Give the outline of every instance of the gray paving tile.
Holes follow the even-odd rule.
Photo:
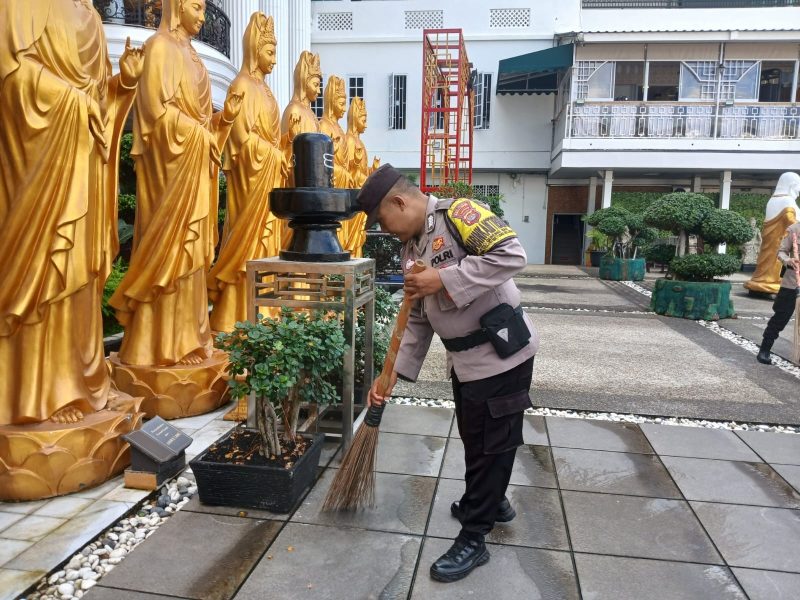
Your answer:
[[[732,568],[733,572],[740,584],[751,600],[796,600],[800,594],[800,574],[737,568]]]
[[[115,489],[124,487],[124,482],[123,475],[120,475],[105,482],[95,487],[70,494],[70,497],[74,497],[95,499],[99,499]]]
[[[180,510],[197,513],[208,514],[246,518],[275,520],[284,521],[288,519],[289,514],[279,514],[268,511],[249,508],[242,508],[222,506],[215,506],[202,504],[197,494]]]
[[[509,486],[507,496],[517,512],[516,518],[508,523],[497,523],[486,540],[492,543],[567,550],[569,548],[560,501],[556,490],[521,486]],[[464,492],[464,481],[442,479],[439,483],[428,528],[427,535],[431,536],[454,539],[460,531],[460,522],[450,514],[450,506],[452,502],[460,499]]]
[[[16,570],[4,568],[0,568],[0,600],[14,600],[23,592],[28,588],[38,582],[47,572],[45,571],[34,571]]]
[[[449,548],[451,541],[442,539],[426,538],[420,563],[411,596],[412,600],[468,598],[482,599],[495,598],[499,600],[522,598],[545,600],[578,600],[579,596],[571,559],[568,553],[549,550],[491,545],[489,549],[491,556],[490,560],[469,576],[457,582],[443,584],[432,579],[429,574],[430,565]]]
[[[800,494],[790,486],[766,463],[756,463],[661,456],[662,461],[687,499],[693,500],[791,508],[800,508]]]
[[[749,431],[737,431],[736,434],[767,462],[781,464],[800,465],[800,435],[795,434]]]
[[[306,523],[340,526],[423,535],[426,526],[436,484],[435,478],[383,473],[376,473],[376,507],[357,511],[342,511],[320,512],[336,471],[328,468],[290,520]]]
[[[788,509],[691,502],[693,508],[728,565],[758,569],[800,572],[800,512]]]
[[[686,501],[564,491],[563,500],[573,548],[578,552],[718,564],[723,562]]]
[[[288,523],[236,595],[236,600],[263,600],[267,597],[287,600],[317,598],[323,599],[366,598],[406,598],[409,592],[412,578],[420,549],[421,538],[407,535],[295,523]]]
[[[729,569],[719,566],[582,554],[575,553],[575,558],[581,590],[584,600],[748,600],[746,596],[736,583]]]
[[[656,455],[624,453],[562,448],[552,448],[560,487],[567,490],[586,491],[666,498],[681,498],[680,493]]]
[[[0,510],[4,512],[24,514],[29,514],[34,512],[46,504],[50,500],[37,500],[39,501],[21,502],[0,502]]]
[[[380,427],[382,432],[422,435],[446,437],[448,436],[453,418],[453,409],[447,408],[412,406],[393,404],[388,404],[385,408]]]
[[[70,518],[75,516],[92,503],[93,499],[68,496],[52,499],[34,512],[35,515],[46,516],[61,518]]]
[[[523,415],[523,439],[525,444],[541,445],[545,446],[549,444],[545,422],[545,417],[538,415]],[[456,421],[454,417],[450,435],[454,438],[460,438]]]
[[[793,486],[795,490],[800,491],[800,466],[794,465],[783,465],[773,464],[772,466],[774,470],[786,480],[789,484]]]
[[[2,536],[7,538],[35,542],[41,539],[49,533],[59,527],[66,522],[66,519],[35,515],[27,515],[2,531]]]
[[[639,425],[656,452],[662,456],[675,456],[756,462],[760,462],[759,458],[733,431],[712,429],[700,427],[692,427],[665,425],[647,423]]]
[[[178,598],[175,596],[167,596],[156,594],[144,593],[105,587],[101,583],[90,589],[88,593],[84,594],[83,598],[90,600],[168,600]]]
[[[526,445],[518,448],[515,457],[510,483],[516,485],[528,485],[556,488],[555,471],[549,447],[534,445]],[[463,443],[459,438],[450,438],[444,460],[441,477],[451,479],[464,479],[465,473],[465,465]]]
[[[24,513],[16,513],[0,512],[0,532],[8,528],[26,516]]]
[[[21,553],[34,543],[30,541],[13,540],[0,537],[0,566],[4,565]]]
[[[598,421],[574,418],[548,417],[546,419],[551,446],[649,454],[653,453],[653,449],[637,424]]]
[[[440,437],[387,433],[380,433],[376,463],[376,470],[382,472],[426,476],[437,476],[440,470],[447,439]],[[341,461],[336,459],[330,464],[335,465]]]
[[[128,503],[98,500],[82,510],[80,514],[73,518],[68,520],[5,565],[9,568],[20,569],[39,569],[47,572],[82,547],[130,509]]]
[[[231,598],[238,586],[275,537],[281,526],[279,521],[261,520],[179,511],[102,580],[104,586],[149,593],[172,595],[199,600],[218,600]]]

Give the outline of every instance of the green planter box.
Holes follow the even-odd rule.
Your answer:
[[[606,256],[601,259],[599,275],[601,279],[615,281],[640,281],[644,279],[646,264],[645,258],[627,259],[622,259],[614,257]]]
[[[735,317],[733,302],[730,297],[731,286],[730,282],[695,282],[660,279],[655,281],[655,286],[652,296],[650,308],[658,314],[697,320],[714,320]]]

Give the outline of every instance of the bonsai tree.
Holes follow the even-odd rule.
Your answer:
[[[631,212],[623,208],[611,206],[597,211],[586,217],[586,222],[611,240],[611,251],[616,258],[625,259],[636,259],[639,249],[655,239],[657,235],[657,231],[646,225],[642,216],[636,213]]]
[[[337,401],[336,387],[330,383],[330,374],[341,367],[345,342],[339,321],[317,312],[312,315],[284,308],[279,318],[262,318],[257,323],[239,322],[231,333],[222,333],[217,338],[217,345],[229,354],[230,385],[233,397],[240,398],[251,393],[255,394],[257,423],[262,440],[260,452],[265,458],[278,457],[295,446],[300,406],[303,401],[323,404]]]
[[[670,263],[670,271],[679,279],[689,281],[713,281],[715,277],[729,275],[739,270],[742,262],[735,256],[716,253],[714,246],[722,243],[741,244],[751,238],[752,232],[746,219],[735,212],[714,207],[710,199],[703,195],[694,193],[679,192],[665,195],[651,204],[645,212],[644,219],[647,224],[660,229],[668,230],[678,236],[676,256]],[[698,239],[697,245],[698,253],[690,254],[689,241],[690,235],[696,235]]]

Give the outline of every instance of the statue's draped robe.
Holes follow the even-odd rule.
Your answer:
[[[0,253],[0,424],[39,422],[69,404],[85,412],[102,409],[108,400],[109,380],[105,363],[100,305],[103,286],[118,250],[116,197],[119,139],[136,90],[126,89],[112,73],[102,24],[91,4],[67,0],[38,0],[29,2],[3,2],[0,9]],[[106,127],[109,155],[107,163],[89,130],[88,96],[98,102]]]
[[[276,100],[263,80],[259,81],[244,70],[233,82],[231,91],[238,94],[244,93],[241,110],[232,127],[226,151],[225,171],[228,183],[227,210],[222,246],[217,260],[209,275],[209,296],[214,303],[211,319],[211,328],[216,331],[232,331],[235,322],[247,320],[246,266],[247,260],[276,256],[280,250],[281,222],[270,212],[269,191],[283,184],[281,172],[283,153],[280,147],[280,111]],[[249,65],[250,61],[246,55],[244,65]]]
[[[110,302],[126,332],[118,357],[124,364],[172,366],[188,355],[208,356],[214,348],[209,325],[206,275],[213,259],[217,238],[218,169],[211,159],[212,154],[219,156],[216,133],[221,113],[212,116],[211,90],[208,73],[191,45],[163,28],[146,41],[144,68],[137,97],[132,154],[136,162],[137,184],[137,207],[132,256],[129,269]]]
[[[797,221],[796,210],[791,207],[786,207],[776,216],[765,222],[762,228],[762,243],[758,258],[756,269],[751,279],[744,284],[745,288],[755,292],[776,294],[779,290],[781,279],[781,264],[777,257],[778,248],[786,233],[786,229]]]
[[[353,188],[361,188],[369,175],[367,151],[357,132],[350,130],[346,137],[346,146],[347,158]],[[344,223],[344,240],[343,244],[351,253],[351,258],[361,258],[363,254],[363,246],[366,240],[366,233],[364,229],[366,221],[366,213],[360,212]]]
[[[352,182],[347,163],[347,143],[346,134],[332,114],[327,114],[320,119],[320,132],[331,137],[334,143],[334,188],[353,188]],[[360,248],[350,248],[347,244],[351,237],[348,232],[351,228],[350,224],[358,219],[358,215],[343,222],[337,234],[342,247],[351,253],[351,258],[360,258]],[[333,102],[333,97],[329,100]],[[355,256],[358,251],[359,256]]]

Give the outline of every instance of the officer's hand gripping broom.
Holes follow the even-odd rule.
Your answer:
[[[323,505],[323,511],[356,509],[366,506],[374,506],[375,484],[375,463],[380,423],[385,406],[385,402],[379,405],[373,405],[368,408],[363,424],[358,430],[334,478]],[[400,308],[382,370],[377,381],[377,390],[379,396],[385,396],[400,345],[407,323],[412,305],[407,292]],[[422,261],[416,261],[410,273],[419,273],[426,268]]]

